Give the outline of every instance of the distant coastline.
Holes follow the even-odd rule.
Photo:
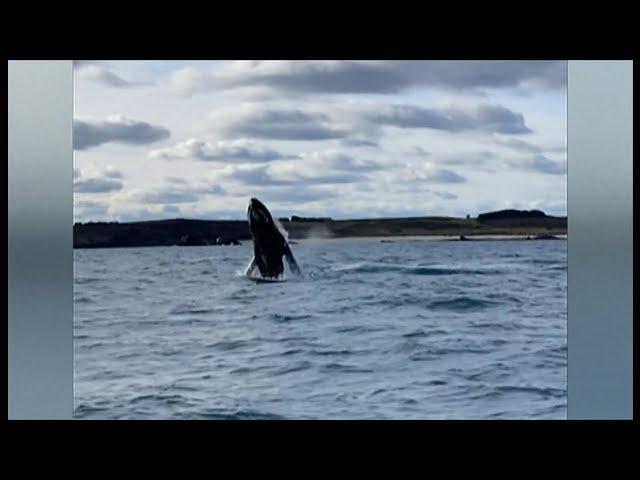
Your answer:
[[[475,218],[426,216],[422,217],[335,220],[328,218],[307,218],[294,216],[280,220],[292,240],[312,238],[391,237],[442,237],[461,240],[479,239],[484,236],[499,236],[539,238],[550,238],[567,235],[567,218],[547,215],[537,210],[504,210],[479,215]],[[122,223],[114,222],[99,222],[75,223],[73,229],[73,248],[121,248],[125,247],[227,245],[252,240],[246,220],[212,220],[168,219],[162,220]]]

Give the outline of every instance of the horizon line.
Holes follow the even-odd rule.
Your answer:
[[[399,216],[364,217],[354,218],[335,219],[329,216],[312,216],[292,215],[284,217],[280,216],[276,218],[279,220],[285,219],[291,221],[292,216],[305,219],[313,219],[317,221],[332,221],[336,222],[343,221],[385,220],[398,219],[427,218],[452,218],[464,220],[471,219],[477,219],[481,213],[474,216],[469,215],[465,216],[435,215]],[[144,220],[145,219],[135,220],[98,220],[74,221],[73,224],[104,223],[130,223],[157,222],[177,220],[198,221],[246,221],[246,218],[198,218],[176,217],[172,218],[160,218]],[[568,214],[562,215],[550,215],[541,210],[535,209],[526,210],[522,209],[503,209],[483,213],[491,213],[505,211],[517,211],[522,212],[541,211],[546,217],[563,218],[568,218]]]

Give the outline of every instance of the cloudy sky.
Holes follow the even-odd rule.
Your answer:
[[[79,61],[75,63],[74,146],[74,221],[127,221],[168,218],[244,218],[250,196],[261,198],[276,216],[305,215],[357,218],[376,216],[470,215],[501,208],[537,208],[551,214],[566,215],[566,62],[526,61],[189,61]]]

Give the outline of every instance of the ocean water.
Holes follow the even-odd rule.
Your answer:
[[[499,241],[463,242],[405,239],[383,242],[378,239],[301,240],[291,247],[305,277],[280,283],[255,283],[241,275],[252,255],[251,241],[239,246],[184,247],[74,250],[74,411],[78,419],[566,419],[567,311],[566,241]]]

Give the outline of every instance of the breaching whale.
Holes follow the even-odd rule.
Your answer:
[[[285,233],[279,223],[275,221],[265,205],[256,198],[251,198],[247,211],[247,216],[254,247],[254,256],[246,271],[246,275],[251,277],[257,267],[263,278],[276,279],[284,273],[283,256],[287,259],[290,268],[293,273],[300,275],[300,270],[289,246]]]

